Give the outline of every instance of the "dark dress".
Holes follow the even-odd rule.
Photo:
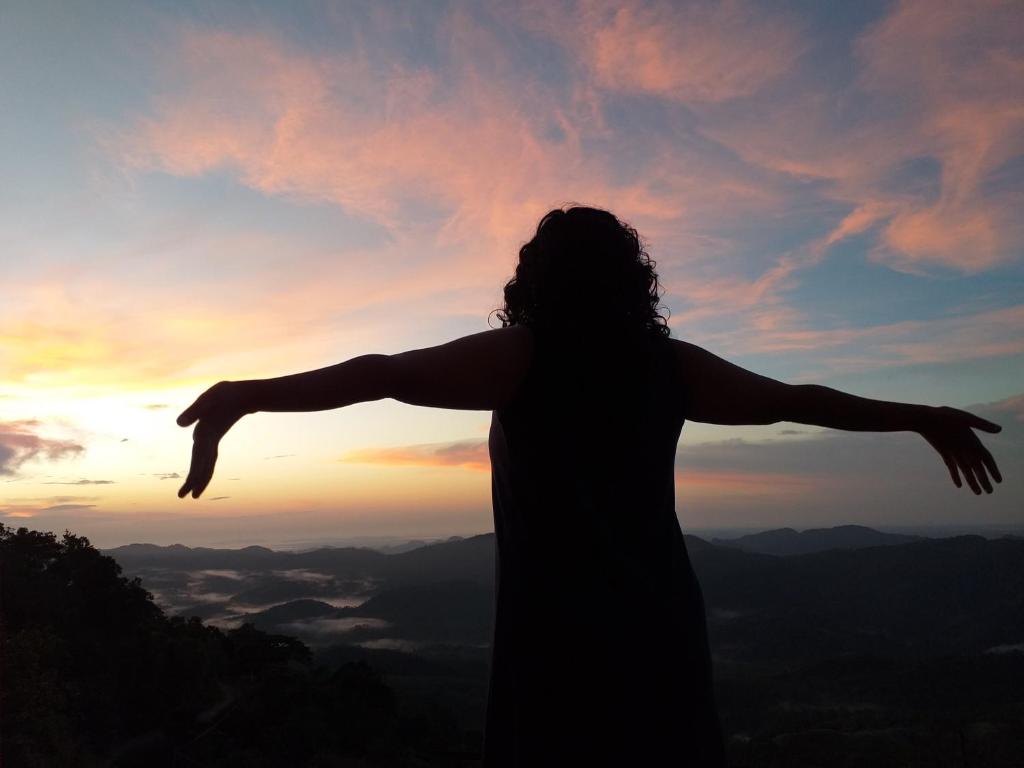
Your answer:
[[[598,765],[724,766],[723,742],[714,699],[702,595],[690,563],[674,505],[674,457],[685,414],[685,393],[667,340],[647,334],[534,332],[531,369],[511,402],[493,413],[489,440],[494,518],[497,542],[497,597],[484,744],[484,766]]]

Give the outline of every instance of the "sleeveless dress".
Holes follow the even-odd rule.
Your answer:
[[[685,414],[685,394],[668,340],[647,334],[534,331],[532,365],[512,401],[492,414],[489,444],[492,469],[492,501],[497,544],[496,605],[484,741],[484,766],[725,766],[724,746],[714,698],[703,599],[687,553],[674,505],[674,457]]]

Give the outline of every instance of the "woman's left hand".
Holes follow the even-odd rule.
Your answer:
[[[193,444],[190,469],[187,477],[178,492],[179,499],[191,492],[193,498],[198,498],[211,480],[218,454],[218,446],[221,439],[242,416],[252,412],[245,406],[244,382],[224,381],[214,385],[204,392],[184,411],[177,417],[177,425],[184,427],[196,422],[193,434]]]
[[[980,430],[991,433],[1002,431],[999,425],[962,410],[950,407],[927,408],[925,419],[917,430],[939,454],[946,465],[954,484],[962,488],[961,473],[974,494],[992,493],[993,489],[988,474],[998,483],[1002,478],[993,456],[981,442],[973,430]]]

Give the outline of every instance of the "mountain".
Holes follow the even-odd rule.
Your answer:
[[[357,607],[339,609],[337,616],[370,617],[388,621],[387,635],[415,641],[474,646],[489,643],[491,639],[494,605],[494,592],[490,586],[471,581],[445,581],[437,583],[407,585],[384,591]]]
[[[405,750],[368,764],[475,765],[486,703],[494,588],[494,535],[442,542],[391,555],[354,548],[297,553],[135,545],[123,550],[143,582],[116,578],[121,569],[70,534],[61,545],[51,534],[12,534],[0,525],[0,584],[6,635],[0,638],[8,683],[0,690],[0,703],[15,719],[0,746],[3,764],[79,765],[82,753],[98,764],[163,765],[162,759],[214,766],[241,758],[247,765],[324,765],[369,758],[369,749]],[[686,534],[688,556],[701,585],[715,667],[715,685],[732,765],[842,766],[911,764],[1017,766],[1024,746],[1018,719],[1024,705],[1018,682],[1024,672],[1024,539],[959,536],[780,556],[723,546]],[[141,587],[178,601],[180,615],[164,619]],[[630,621],[630,605],[601,607],[601,624]],[[184,616],[207,615],[222,620],[224,610],[243,626],[226,630]],[[309,593],[263,605],[238,599],[275,598],[275,594]],[[42,756],[33,764],[19,759],[29,748]]]
[[[804,531],[822,541],[863,542],[885,537],[889,545],[839,548],[782,556],[715,544],[691,535],[684,536],[689,556],[702,588],[710,634],[718,656],[736,661],[783,664],[855,653],[934,656],[946,653],[981,653],[990,648],[1024,642],[1024,539],[961,536],[942,539],[911,537],[908,543],[896,543],[891,535],[856,526],[843,526],[829,531]],[[218,550],[167,548],[188,570],[175,571],[159,550],[149,569],[124,568],[167,601],[171,595],[177,613],[227,621],[257,620],[259,627],[298,634],[308,643],[357,642],[400,648],[433,644],[476,645],[489,642],[493,610],[495,536],[490,534],[432,544],[392,555],[356,548],[323,549],[307,553],[226,550],[222,561],[212,557]],[[208,571],[189,569],[200,562]]]
[[[202,547],[188,547],[178,544],[167,546],[148,544],[131,544],[100,551],[106,555],[114,558],[126,569],[133,569],[166,566],[193,569],[224,569],[247,570],[318,568],[329,565],[337,572],[361,571],[383,560],[387,556],[373,549],[357,547],[332,548],[328,547],[300,553],[277,551],[258,546],[251,546],[240,549],[221,549]]]
[[[0,764],[28,768],[55,766],[249,766],[253,768],[333,766],[453,766],[448,755],[478,755],[484,699],[477,681],[484,677],[479,664],[410,663],[385,652],[332,653],[327,667],[314,662],[309,649],[293,637],[267,634],[249,624],[225,632],[192,619],[165,616],[137,581],[124,578],[115,560],[96,551],[84,537],[10,529],[0,522],[0,592],[4,629],[0,636],[0,708],[3,712]],[[398,693],[368,661],[386,660],[403,689]],[[290,606],[293,615],[322,610],[323,606]],[[434,684],[424,695],[423,682]]]
[[[954,653],[978,654],[997,646],[1018,643],[1024,638],[1024,542],[1011,539],[988,540],[980,536],[960,536],[944,539],[926,539],[905,544],[778,557],[722,547],[692,551],[692,563],[702,585],[712,641],[722,656],[780,662],[807,661],[854,653],[868,653],[902,656],[935,656]]]
[[[278,605],[271,608],[248,615],[246,619],[262,629],[262,625],[273,626],[313,618],[336,615],[338,609],[331,605],[320,601],[305,599],[301,599]]]
[[[770,530],[729,539],[712,537],[711,542],[720,546],[731,547],[751,552],[783,556],[805,554],[835,549],[856,549],[878,546],[887,546],[918,541],[926,537],[903,534],[886,533],[865,526],[855,525],[844,525],[828,528],[818,528],[799,531],[789,527]]]
[[[237,549],[190,548],[179,544],[164,546],[149,544],[133,544],[102,550],[103,554],[112,557],[127,571],[135,571],[173,567],[183,570],[231,570],[245,572],[281,572],[307,570],[328,574],[340,578],[362,578],[369,576],[375,579],[399,582],[418,582],[425,576],[434,580],[469,579],[492,583],[494,578],[494,533],[463,538],[455,537],[409,550],[387,554],[374,549],[359,547],[326,547],[304,552],[285,552],[254,546]],[[292,595],[285,595],[273,599],[290,600]],[[257,601],[263,600],[264,596],[256,596]]]

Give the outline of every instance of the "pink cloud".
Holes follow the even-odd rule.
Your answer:
[[[590,104],[566,96],[555,86],[532,81],[526,88],[503,53],[506,43],[466,11],[447,15],[438,32],[451,44],[452,75],[441,82],[436,74],[395,61],[382,70],[365,48],[313,55],[266,33],[217,32],[192,27],[181,30],[176,47],[164,52],[165,78],[146,115],[108,132],[104,141],[130,168],[192,177],[227,169],[243,184],[268,194],[332,203],[386,225],[394,242],[362,253],[349,250],[335,258],[313,253],[313,270],[250,271],[248,283],[275,286],[256,299],[260,307],[314,326],[342,306],[347,312],[411,301],[487,316],[514,264],[515,250],[547,209],[571,200],[605,206],[627,217],[661,247],[661,266],[698,257],[716,223],[744,213],[778,210],[783,203],[777,190],[705,155],[700,147],[680,148],[674,141],[637,139],[645,150],[628,174],[612,168],[613,153],[589,148],[607,139],[589,119]],[[234,322],[203,338],[227,348],[233,326],[273,327],[238,311],[235,297]],[[193,296],[193,314],[216,320],[228,304],[222,297]],[[266,244],[241,242],[224,248],[224,253],[266,251]],[[173,343],[116,355],[123,359],[144,359]],[[439,210],[441,223],[417,224],[424,206]],[[191,354],[204,355],[204,340]],[[487,68],[478,66],[485,51]]]
[[[480,471],[490,471],[490,462],[486,440],[466,440],[450,443],[427,444],[374,449],[363,449],[350,452],[340,460],[349,463],[365,463],[391,466],[454,467]]]
[[[711,471],[682,469],[676,471],[675,476],[679,498],[693,500],[708,498],[720,502],[733,498],[797,497],[806,496],[821,489],[824,484],[823,479],[795,473],[743,471]]]
[[[587,57],[598,82],[606,88],[643,91],[687,102],[717,102],[750,95],[774,80],[791,68],[804,47],[794,26],[777,15],[770,15],[756,5],[738,0],[721,3],[711,3],[628,5],[608,4],[601,10],[611,18],[595,27],[592,42],[581,47],[580,52]]]
[[[15,421],[0,422],[0,475],[11,475],[26,462],[42,460],[56,461],[77,456],[84,451],[84,446],[72,440],[48,438],[40,435],[41,423],[36,420],[19,420]]]
[[[915,29],[921,5],[899,5],[856,43],[860,70],[847,94],[833,94],[795,66],[810,41],[791,21],[744,2],[713,5],[644,4],[622,8],[600,3],[493,11],[499,18],[556,41],[570,54],[576,79],[563,86],[523,77],[485,14],[463,10],[445,15],[434,34],[446,44],[452,68],[442,76],[395,58],[383,66],[364,43],[342,52],[309,52],[263,32],[221,32],[186,27],[166,55],[165,81],[146,115],[111,133],[109,146],[133,168],[193,177],[226,168],[243,184],[268,194],[328,202],[387,225],[394,246],[318,263],[316,274],[279,276],[268,309],[293,313],[312,329],[333,306],[356,310],[419,300],[465,313],[486,315],[513,265],[514,251],[546,208],[573,199],[607,206],[631,219],[653,242],[670,292],[688,305],[675,319],[676,327],[724,318],[773,350],[808,349],[875,337],[880,331],[810,332],[805,315],[785,299],[802,270],[821,261],[836,242],[868,233],[878,241],[870,256],[905,271],[940,265],[972,273],[1007,261],[1014,240],[1011,200],[982,194],[982,182],[1012,151],[1016,111],[994,99],[1013,90],[1004,74],[1015,71],[1019,58],[1004,45],[944,80],[910,59],[933,56],[952,40],[963,46],[993,33],[988,18],[967,18],[958,10]],[[826,198],[850,205],[849,212],[819,238],[778,256],[756,276],[735,257],[739,240],[724,233],[744,217],[777,215],[786,210],[792,177],[819,180]],[[622,92],[646,93],[693,109],[696,129],[683,142],[674,136],[621,137],[601,117],[602,104]],[[942,166],[941,193],[936,201],[885,185],[890,173],[918,157],[936,158]],[[846,121],[837,106],[851,93],[883,108],[868,116]],[[711,137],[739,158],[727,162],[691,139]],[[376,21],[385,48],[395,20],[381,10]],[[416,223],[423,206],[437,209],[440,222]],[[910,93],[921,94],[913,110],[891,109]],[[637,160],[631,169],[613,168],[612,157],[624,154]],[[629,56],[636,67],[615,66]]]
[[[638,223],[692,220],[706,227],[708,215],[724,202],[740,208],[776,203],[776,195],[725,167],[717,167],[694,148],[688,151],[663,140],[642,142],[651,151],[627,179],[612,170],[609,154],[591,149],[587,143],[607,139],[591,119],[591,106],[552,84],[523,80],[505,53],[506,44],[468,11],[446,15],[437,32],[450,45],[451,71],[445,77],[395,61],[383,70],[364,49],[313,55],[265,33],[230,33],[183,29],[178,48],[167,56],[167,86],[154,100],[149,115],[107,136],[107,145],[132,167],[194,177],[220,168],[235,171],[242,183],[264,192],[335,203],[354,213],[387,223],[394,232],[409,231],[409,205],[427,203],[444,211],[445,224],[431,235],[441,245],[486,239],[488,243],[515,246],[546,209],[573,199],[622,211]],[[734,10],[708,11],[709,19],[747,13]]]
[[[1024,304],[1010,307],[916,321],[904,321],[869,326],[826,329],[801,328],[785,319],[775,328],[762,327],[755,332],[743,327],[709,335],[712,350],[726,356],[751,354],[816,352],[814,368],[807,374],[812,380],[821,376],[922,364],[946,364],[1024,354]]]
[[[1019,191],[987,192],[983,184],[1006,163],[1024,152],[1024,111],[1019,84],[1024,78],[1024,59],[1015,30],[1024,24],[1024,9],[1017,3],[944,4],[941,14],[928,2],[901,2],[855,42],[858,75],[844,93],[836,94],[832,85],[813,81],[813,73],[800,73],[785,100],[763,102],[759,120],[752,122],[724,110],[704,110],[703,129],[753,163],[795,176],[829,181],[828,195],[853,205],[853,210],[826,238],[827,246],[877,225],[880,229],[873,258],[907,272],[938,265],[972,274],[1013,260],[1024,229],[1016,213],[1022,202]],[[888,179],[908,163],[928,157],[941,167],[936,196],[914,194],[908,188],[893,189]],[[853,99],[864,105],[851,116],[848,103]]]
[[[1021,233],[1016,212],[1022,200],[994,199],[980,189],[987,177],[1009,159],[1024,152],[1024,96],[1019,85],[1024,79],[1024,56],[1017,31],[1024,22],[1024,10],[1019,3],[995,1],[966,4],[947,4],[939,14],[932,4],[918,0],[906,0],[858,42],[858,53],[864,63],[860,85],[869,91],[889,98],[912,99],[911,119],[907,127],[914,131],[915,149],[939,159],[942,165],[941,193],[936,203],[900,212],[884,232],[884,241],[897,258],[956,267],[974,273],[1007,260],[1009,247]]]
[[[597,88],[604,90],[642,92],[683,102],[721,102],[750,95],[769,84],[793,67],[804,49],[797,23],[779,13],[770,14],[757,4],[743,0],[680,3],[660,2],[613,3],[602,0],[583,0],[579,2],[536,2],[519,5],[503,14],[512,23],[556,41],[568,48]]]

